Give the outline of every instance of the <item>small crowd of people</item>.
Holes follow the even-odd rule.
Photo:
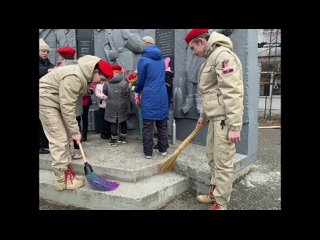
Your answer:
[[[119,143],[127,143],[127,120],[129,116],[127,108],[130,94],[134,94],[135,104],[140,108],[143,126],[143,152],[146,159],[151,159],[154,149],[165,157],[169,146],[167,134],[167,120],[172,99],[173,73],[170,66],[170,59],[164,59],[161,50],[157,47],[153,38],[146,36],[141,39],[141,47],[142,53],[137,66],[138,80],[133,88],[125,78],[125,70],[119,65],[113,65],[95,56],[88,55],[75,59],[76,50],[69,47],[59,48],[58,52],[63,60],[55,66],[49,62],[50,47],[40,38],[39,43],[39,129],[40,135],[39,154],[52,154],[52,165],[56,179],[56,190],[81,188],[84,184],[84,178],[75,174],[71,164],[71,158],[76,159],[82,158],[78,145],[87,140],[89,108],[91,104],[91,94],[96,96],[99,108],[99,127],[102,140],[106,138],[111,146],[115,146]],[[240,141],[240,133],[242,125],[243,107],[243,87],[242,66],[240,60],[234,52],[231,40],[222,34],[214,32],[209,36],[208,29],[192,29],[184,39],[195,56],[207,58],[200,70],[198,91],[202,106],[197,125],[203,126],[209,122],[207,138],[207,155],[211,173],[211,187],[208,195],[198,195],[197,200],[203,203],[214,203],[210,210],[225,210],[230,200],[234,171],[233,164],[235,153],[235,144]],[[153,140],[155,127],[157,132],[157,141],[156,146]],[[73,139],[74,151],[70,150],[70,139]]]

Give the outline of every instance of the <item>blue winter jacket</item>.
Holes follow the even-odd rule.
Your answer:
[[[142,51],[142,55],[138,63],[138,80],[135,87],[134,92],[142,94],[142,101],[141,108],[142,118],[149,120],[162,120],[168,117],[169,113],[167,92],[165,82],[165,63],[162,54],[161,50],[157,47],[152,45],[152,46],[147,47]]]

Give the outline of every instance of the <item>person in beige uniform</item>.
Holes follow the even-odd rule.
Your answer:
[[[70,163],[71,159],[69,141],[70,137],[79,144],[81,139],[81,135],[76,118],[75,108],[77,99],[87,93],[87,86],[89,82],[98,83],[103,80],[107,80],[113,77],[113,71],[110,65],[105,61],[95,56],[86,55],[78,59],[77,63],[72,65],[64,66],[55,69],[39,79],[39,115],[46,135],[49,141],[49,146],[52,157],[52,165],[56,179],[56,189],[59,190],[81,188],[84,184],[84,179],[76,175]]]
[[[204,203],[214,203],[210,210],[226,210],[231,196],[234,170],[235,144],[240,141],[240,132],[242,127],[243,111],[243,80],[242,65],[238,57],[233,51],[233,45],[230,39],[222,34],[213,32],[210,36],[207,29],[192,29],[187,35],[185,40],[195,56],[205,58],[205,62],[200,67],[198,91],[201,101],[202,109],[197,124],[203,126],[209,121],[206,146],[208,162],[211,173],[210,191],[208,195],[197,195],[197,201]]]
[[[62,61],[57,63],[56,67],[54,68],[70,65],[76,64],[77,60],[75,56],[77,50],[73,48],[66,46],[68,47],[62,47],[57,50],[61,57]],[[83,113],[82,97],[79,97],[76,103],[75,111],[76,115],[76,120],[77,120],[80,131],[81,131],[81,117]],[[79,146],[75,140],[73,140],[73,143],[74,149],[71,153],[72,159],[76,160],[77,159],[81,159],[82,157],[79,147]]]

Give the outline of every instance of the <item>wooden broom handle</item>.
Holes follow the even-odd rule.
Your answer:
[[[176,150],[175,152],[179,152],[183,150],[193,139],[199,131],[200,131],[201,127],[199,124],[193,131],[179,146]]]
[[[200,130],[202,126],[200,125],[198,125],[193,131],[184,141],[191,141],[197,134]]]
[[[84,153],[82,146],[81,141],[80,141],[79,145],[82,156],[85,163],[87,162],[87,160]]]

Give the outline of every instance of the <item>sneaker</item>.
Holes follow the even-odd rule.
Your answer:
[[[211,185],[210,190],[208,195],[198,195],[196,198],[197,201],[201,203],[215,203],[216,201],[214,197],[213,192],[215,188],[215,185]]]
[[[227,210],[227,208],[222,206],[218,203],[214,203],[216,204],[212,204],[214,205],[207,210]]]
[[[147,156],[146,154],[145,158],[147,159],[151,159],[152,156]]]
[[[166,156],[167,154],[166,150],[165,152],[160,152],[158,149],[157,152],[163,156]]]
[[[81,153],[79,149],[75,149],[71,154],[72,159],[77,160],[77,159],[81,159],[82,157]]]
[[[121,134],[118,140],[118,142],[126,144],[124,143],[127,143],[126,137],[126,133],[125,135]]]
[[[116,140],[118,139],[112,138],[111,138],[108,143],[109,143],[109,145],[113,146],[117,146],[118,141]]]

